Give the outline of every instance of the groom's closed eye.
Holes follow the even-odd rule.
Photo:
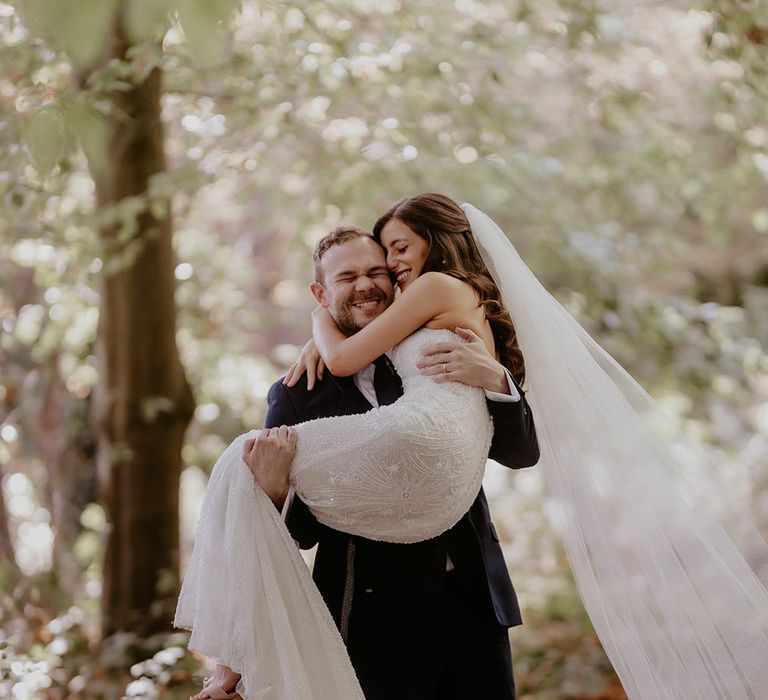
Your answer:
[[[360,275],[356,273],[344,273],[337,275],[334,279],[334,283],[350,283],[356,281],[361,276],[365,276],[376,279],[381,278],[385,276],[389,276],[389,271],[384,267],[376,267],[378,268],[373,268]]]

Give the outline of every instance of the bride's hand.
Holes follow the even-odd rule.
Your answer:
[[[312,390],[316,381],[322,380],[325,369],[325,365],[312,339],[310,339],[304,346],[301,351],[299,357],[289,369],[282,383],[289,387],[294,386],[305,372],[307,373],[307,389]]]

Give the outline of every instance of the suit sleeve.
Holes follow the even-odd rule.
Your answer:
[[[287,510],[285,521],[291,535],[299,544],[302,549],[309,549],[317,543],[324,526],[319,523],[296,494]],[[265,424],[266,429],[283,425],[291,426],[303,421],[292,400],[290,390],[279,380],[272,385],[268,394],[268,408]]]
[[[489,453],[490,458],[509,468],[516,469],[535,465],[539,460],[540,452],[532,413],[521,387],[512,379],[521,397],[520,401],[512,402],[505,402],[488,400],[488,408],[494,424],[494,433]]]

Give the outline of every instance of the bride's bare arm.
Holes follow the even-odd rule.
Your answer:
[[[471,288],[455,278],[439,272],[428,272],[421,275],[408,286],[383,313],[349,338],[341,332],[333,319],[324,307],[318,307],[312,314],[314,340],[327,368],[335,376],[349,376],[366,366],[386,351],[434,318],[448,311],[466,305],[467,295],[472,294]]]

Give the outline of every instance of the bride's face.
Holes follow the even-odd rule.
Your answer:
[[[385,249],[387,256],[387,266],[396,278],[398,287],[402,291],[421,274],[429,249],[428,243],[403,222],[393,217],[383,228],[381,232],[381,242]]]

